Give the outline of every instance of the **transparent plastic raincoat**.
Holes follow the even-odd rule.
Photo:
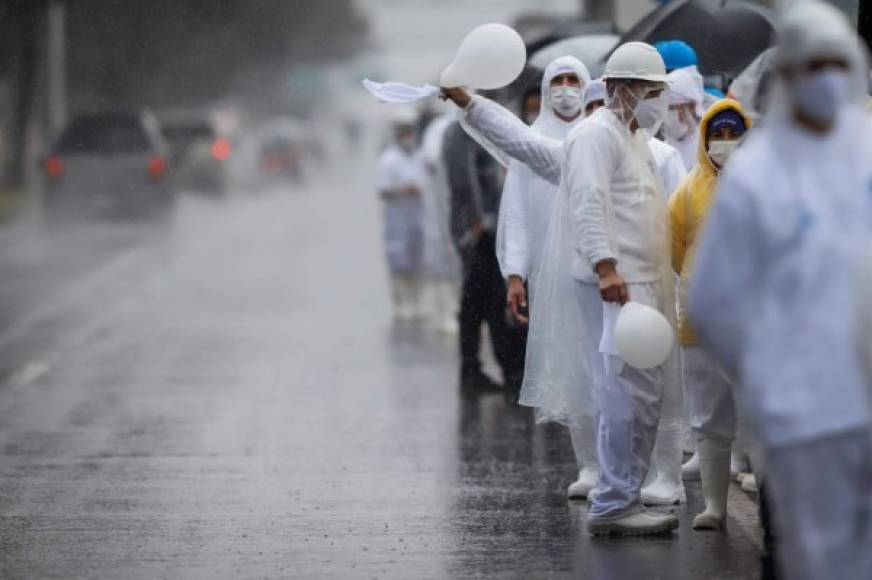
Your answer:
[[[554,198],[557,190],[556,185],[545,180],[523,163],[514,160],[510,162],[502,195],[496,241],[496,251],[503,276],[517,275],[528,281],[531,298],[534,292],[534,274],[540,262]],[[580,79],[582,91],[591,78],[586,68],[576,57],[566,56],[555,60],[546,67],[541,84],[541,106],[539,115],[531,129],[542,135],[562,142],[573,128],[583,117],[579,116],[575,121],[566,122],[555,115],[551,93],[551,81],[560,74],[573,73]]]
[[[578,286],[583,279],[591,287],[595,282],[591,265],[582,263],[576,247],[578,212],[570,216],[569,179],[607,166],[580,169],[571,153],[588,149],[583,143],[584,128],[605,114],[614,115],[602,108],[574,129],[565,143],[537,133],[501,106],[477,95],[461,114],[461,121],[467,131],[503,163],[515,159],[525,164],[542,178],[559,186],[553,208],[539,272],[533,280],[537,296],[532,306],[524,381],[520,403],[537,408],[537,421],[554,421],[576,427],[588,424],[597,413],[593,387],[602,366],[598,355],[602,329],[602,305],[594,285],[595,302],[590,300],[590,289]],[[674,304],[674,288],[669,261],[669,245],[666,183],[677,185],[683,174],[680,157],[674,149],[662,143],[657,155],[641,130],[632,135],[627,127],[615,120],[612,138],[627,145],[632,152],[627,155],[627,191],[643,192],[636,198],[649,212],[642,226],[632,228],[644,233],[636,245],[656,247],[656,264],[649,267],[646,282],[662,280],[662,304]],[[681,429],[680,373],[676,356],[665,365],[671,390],[668,409],[664,408],[662,425],[670,429]],[[592,307],[599,315],[598,323],[585,326],[583,309]],[[675,321],[675,308],[664,307],[668,319]],[[656,201],[648,195],[657,192]],[[595,360],[586,360],[592,352]],[[583,301],[579,294],[588,294]]]
[[[538,408],[539,418],[571,424],[596,414],[595,386],[603,381],[604,363],[601,351],[603,320],[615,321],[605,312],[612,307],[601,302],[592,265],[603,259],[616,259],[619,271],[631,286],[631,300],[635,284],[653,287],[652,300],[671,322],[675,320],[673,282],[669,260],[666,197],[655,160],[641,131],[632,133],[613,111],[603,107],[573,131],[565,146],[565,172],[554,208],[542,265],[537,280],[538,296],[531,315],[525,383],[520,402]],[[663,366],[664,382],[679,388],[677,357],[673,357]],[[667,421],[680,428],[680,392],[674,410]],[[640,298],[649,293],[636,286]]]

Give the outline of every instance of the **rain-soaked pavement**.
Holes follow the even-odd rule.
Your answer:
[[[700,509],[699,488],[691,487],[680,530],[673,538],[591,539],[583,531],[585,504],[565,500],[564,490],[575,472],[567,435],[560,428],[535,426],[528,410],[515,408],[499,393],[462,397],[457,388],[454,344],[425,329],[392,329],[378,234],[378,203],[369,187],[368,156],[340,170],[329,170],[304,188],[235,196],[222,203],[185,196],[169,221],[134,227],[114,224],[58,232],[39,225],[6,227],[0,238],[0,578],[499,578],[692,579],[757,577],[757,533],[753,504],[735,489],[728,533],[700,534],[690,530],[690,514]]]

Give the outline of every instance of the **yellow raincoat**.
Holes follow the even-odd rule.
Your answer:
[[[724,99],[713,104],[703,117],[699,129],[701,134],[697,163],[673,195],[669,205],[672,241],[671,259],[674,271],[680,275],[679,298],[679,325],[680,341],[683,346],[696,346],[697,342],[695,334],[687,318],[687,295],[696,243],[707,215],[713,204],[715,192],[718,182],[718,171],[708,156],[706,135],[708,124],[715,115],[726,110],[734,110],[744,118],[746,127],[750,128],[751,120],[738,102],[730,99]]]

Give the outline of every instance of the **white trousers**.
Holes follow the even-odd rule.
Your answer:
[[[597,428],[597,448],[600,466],[599,484],[591,494],[589,516],[594,519],[623,517],[642,510],[641,488],[649,469],[657,432],[663,395],[663,374],[661,369],[640,370],[625,364],[618,356],[602,355],[601,380],[597,382],[597,397],[600,405]],[[658,302],[652,285],[631,285],[630,291],[633,301],[657,308]],[[602,318],[601,309],[598,315]]]
[[[596,429],[595,421],[584,421],[579,425],[573,425],[569,428],[571,440],[579,471],[585,468],[591,468],[596,469],[598,464]]]
[[[766,452],[766,484],[772,497],[778,558],[783,577],[792,580],[872,579],[872,428],[870,428]]]
[[[735,398],[732,383],[713,360],[699,346],[683,347],[682,354],[685,395],[690,401],[691,416],[690,425],[695,435],[699,436],[703,435],[731,442],[735,439],[737,420]]]

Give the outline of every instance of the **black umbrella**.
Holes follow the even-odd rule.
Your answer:
[[[742,71],[764,50],[774,43],[773,12],[760,5],[741,0],[673,0],[648,14],[626,33],[622,36],[622,42],[641,41],[652,43],[668,40],[683,40],[695,49],[699,58],[699,67],[702,74],[734,77]]]

